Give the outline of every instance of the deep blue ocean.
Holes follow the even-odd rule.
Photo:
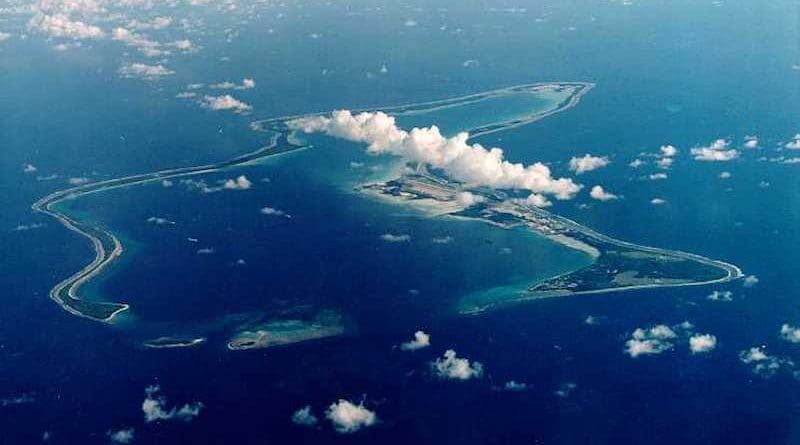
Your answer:
[[[800,382],[786,371],[764,379],[739,360],[739,351],[764,344],[770,353],[800,362],[800,346],[780,339],[781,324],[799,325],[800,166],[762,160],[790,154],[780,146],[800,130],[799,9],[796,1],[642,1],[626,6],[617,1],[436,2],[394,3],[352,1],[278,6],[248,20],[204,18],[210,24],[199,53],[169,61],[176,74],[154,82],[120,78],[117,65],[137,57],[103,40],[60,53],[40,36],[0,42],[0,360],[0,438],[0,444],[53,443],[108,443],[107,431],[135,427],[135,443],[596,444],[800,444]],[[364,154],[354,144],[313,136],[314,148],[197,178],[212,184],[244,174],[254,183],[249,190],[201,193],[175,180],[172,188],[155,183],[86,196],[69,203],[70,211],[110,228],[126,243],[123,258],[88,288],[91,294],[132,304],[132,314],[113,327],[71,316],[47,297],[50,288],[94,258],[87,241],[29,208],[34,201],[79,177],[96,180],[227,159],[265,145],[269,138],[248,128],[253,120],[341,108],[372,108],[441,99],[525,83],[584,80],[596,84],[578,106],[535,123],[477,138],[478,143],[502,146],[511,161],[548,163],[558,177],[568,175],[568,159],[588,153],[609,155],[609,167],[574,177],[588,188],[599,183],[623,198],[607,202],[591,201],[585,191],[573,201],[556,201],[551,210],[621,240],[696,253],[736,264],[759,283],[654,290],[554,299],[512,306],[475,316],[459,316],[455,307],[463,294],[555,276],[586,261],[580,254],[523,231],[502,230],[477,222],[431,218],[409,207],[366,198],[352,189],[361,180],[385,174],[391,163]],[[340,312],[348,331],[342,336],[268,349],[228,352],[224,343],[243,320],[279,317],[308,309]],[[714,352],[694,356],[683,343],[662,354],[632,359],[622,349],[635,328],[688,321],[719,339]],[[242,79],[256,78],[258,87],[234,93],[255,108],[250,115],[214,112],[173,96],[190,83]],[[378,415],[379,424],[353,434],[337,434],[323,418],[317,429],[292,424],[292,412],[309,404],[318,416],[339,398],[361,401]],[[141,407],[146,385],[159,384],[170,405],[200,401],[206,406],[195,421],[144,424]],[[445,381],[432,376],[428,363],[449,348],[486,366],[483,378],[465,382]],[[761,145],[729,163],[692,161],[689,149],[724,137],[739,147],[747,135],[758,135]],[[651,181],[652,164],[634,169],[627,164],[670,143],[680,150],[666,180]],[[141,347],[143,339],[176,334],[208,336],[208,343],[196,348],[154,350]],[[431,334],[432,347],[411,353],[395,348],[420,328]],[[457,129],[460,121],[444,113],[419,122]],[[705,296],[716,290],[733,292],[733,302],[710,301]],[[1,29],[24,28],[23,17],[0,21]],[[526,391],[499,391],[510,380],[527,383]],[[235,23],[239,34],[230,44],[219,37]],[[260,214],[266,206],[291,214],[291,218]],[[380,237],[409,234],[409,242],[387,243]],[[151,215],[176,224],[148,224]],[[447,235],[454,241],[440,245],[430,240]],[[35,173],[22,172],[28,162],[38,167]]]

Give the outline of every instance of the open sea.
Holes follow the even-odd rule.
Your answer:
[[[136,57],[103,40],[61,53],[35,35],[0,44],[0,444],[59,443],[108,444],[107,431],[135,427],[135,443],[594,444],[800,444],[800,381],[785,369],[766,379],[740,361],[739,352],[757,345],[800,365],[800,346],[780,339],[781,324],[800,325],[800,174],[800,164],[773,162],[778,156],[793,157],[782,145],[800,130],[799,10],[797,1],[556,1],[503,2],[494,9],[479,1],[384,2],[348,0],[268,7],[256,18],[209,24],[197,55],[170,60],[176,75],[152,82],[119,77],[117,66]],[[501,147],[513,162],[546,162],[557,176],[569,176],[568,159],[587,153],[609,155],[609,167],[573,177],[587,187],[574,201],[555,201],[551,210],[620,240],[694,253],[736,264],[759,282],[747,288],[740,279],[720,286],[661,289],[551,299],[510,306],[475,316],[458,315],[457,304],[463,295],[533,282],[586,265],[586,256],[526,231],[501,229],[479,222],[432,217],[412,207],[371,198],[352,190],[357,183],[391,176],[398,166],[391,158],[370,156],[355,144],[321,136],[306,136],[314,147],[192,179],[211,185],[243,174],[253,183],[251,189],[203,193],[176,178],[170,187],[155,183],[97,193],[66,203],[70,212],[109,228],[126,244],[123,258],[83,290],[91,295],[132,304],[130,314],[111,326],[71,316],[47,297],[50,288],[94,258],[89,242],[29,207],[40,197],[68,186],[68,178],[97,180],[228,159],[268,144],[268,136],[248,128],[254,120],[344,108],[377,108],[460,96],[520,84],[549,81],[585,81],[597,84],[576,107],[534,123],[474,139],[484,145]],[[341,314],[345,335],[268,349],[230,351],[224,346],[233,333],[254,320],[278,319],[327,310]],[[659,355],[630,358],[622,349],[635,328],[686,321],[719,339],[714,352],[694,355],[684,343]],[[259,86],[236,94],[254,107],[251,114],[218,113],[176,96],[187,84],[253,77]],[[361,401],[378,415],[378,424],[353,434],[337,434],[323,418],[315,429],[292,424],[291,413],[308,404],[318,416],[339,398]],[[546,99],[527,100],[399,118],[401,125],[440,125],[448,134],[516,110],[547,106]],[[195,421],[144,424],[141,407],[146,385],[158,384],[171,406],[200,400],[205,406]],[[463,382],[439,380],[428,364],[450,348],[485,366],[484,378]],[[748,135],[759,136],[759,149],[743,149],[740,159],[723,163],[694,161],[688,150],[724,137],[740,148]],[[164,335],[208,336],[202,347],[148,350],[140,342]],[[654,155],[666,143],[680,150],[666,180],[652,180]],[[408,354],[396,348],[420,328],[431,335],[431,347]],[[589,199],[587,190],[598,183],[622,198],[606,203]],[[711,301],[705,297],[713,291],[732,291],[731,302]],[[219,37],[234,23],[239,27],[232,44]],[[527,383],[525,391],[502,390],[510,380]],[[24,17],[9,17],[0,25],[24,27]],[[397,243],[383,240],[385,234],[409,237]],[[637,170],[628,166],[636,157],[648,162]],[[149,217],[163,218],[175,224],[149,224]],[[35,173],[22,172],[28,162],[38,167]],[[285,215],[262,215],[264,206]]]

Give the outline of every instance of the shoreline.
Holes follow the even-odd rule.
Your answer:
[[[250,125],[251,130],[270,133],[270,142],[263,147],[228,160],[196,166],[174,168],[94,182],[53,192],[35,202],[31,207],[35,211],[46,214],[58,220],[62,226],[88,239],[95,253],[94,259],[87,265],[54,286],[49,293],[50,298],[71,314],[105,323],[112,323],[122,314],[130,310],[130,304],[80,299],[78,292],[82,286],[101,273],[123,254],[124,248],[121,242],[111,231],[88,222],[77,221],[55,207],[59,202],[79,198],[84,195],[174,178],[206,174],[255,163],[265,158],[308,148],[293,138],[294,132],[288,129],[286,123],[297,118],[324,114],[322,112],[253,121]],[[538,82],[507,87],[452,98],[402,105],[353,110],[357,112],[379,109],[396,115],[421,113],[473,103],[492,98],[515,94],[532,93],[544,89],[556,90],[572,87],[569,97],[542,112],[529,114],[509,121],[490,124],[468,130],[472,138],[526,125],[575,107],[596,84],[588,82]],[[686,283],[644,284],[577,291],[559,290],[541,291],[535,296],[529,287],[528,295],[512,300],[485,305],[463,313],[478,313],[502,305],[548,297],[599,293],[660,287],[697,286],[729,281],[743,276],[741,270],[734,265],[689,253],[636,245],[606,236],[564,217],[552,214],[542,209],[522,206],[534,217],[548,218],[561,224],[564,229],[600,243],[693,261],[725,270],[726,276],[712,280]],[[590,256],[593,264],[597,264],[600,254],[596,246],[562,233],[549,233],[522,219],[522,224],[532,231],[568,248],[579,250]],[[504,227],[489,219],[462,215],[447,215],[460,218],[474,219]],[[357,188],[364,190],[375,184],[363,184]],[[576,273],[572,271],[543,281]]]

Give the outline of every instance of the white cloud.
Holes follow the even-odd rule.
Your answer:
[[[225,89],[242,90],[255,88],[256,84],[254,80],[249,78],[244,78],[240,84],[238,84],[228,81],[218,83],[209,85],[209,88],[214,89]]]
[[[559,397],[564,398],[568,397],[577,389],[578,385],[573,382],[568,382],[560,385],[558,389],[553,393]]]
[[[119,444],[123,445],[132,443],[134,439],[134,428],[128,428],[115,431],[108,431],[107,435],[112,444]]]
[[[234,179],[227,179],[223,184],[222,188],[229,190],[246,190],[251,188],[252,183],[245,175],[241,175]]]
[[[730,161],[739,158],[739,151],[735,149],[730,148],[730,141],[723,139],[717,139],[707,146],[696,147],[691,149],[691,153],[694,157],[695,160],[706,161]]]
[[[29,224],[20,224],[15,227],[12,231],[17,232],[21,232],[39,229],[45,227],[45,224],[41,223],[33,223]]]
[[[468,380],[474,378],[480,378],[483,373],[483,365],[477,361],[472,363],[467,358],[458,358],[455,350],[449,349],[444,354],[442,358],[438,358],[430,364],[434,372],[438,377],[447,379],[464,380]]]
[[[785,148],[790,149],[800,149],[800,133],[798,133],[788,142],[784,145]]]
[[[0,32],[0,42],[10,39],[11,35],[10,33]]]
[[[744,278],[743,282],[743,286],[747,288],[750,288],[758,284],[759,280],[755,275],[749,275]]]
[[[800,343],[800,327],[792,326],[788,324],[783,324],[781,328],[780,333],[781,338],[789,342],[794,343]]]
[[[717,343],[717,340],[715,336],[710,334],[697,334],[689,338],[689,345],[690,349],[693,354],[704,353],[709,352],[715,348]]]
[[[653,173],[655,174],[650,174],[648,177],[648,179],[653,180],[663,180],[668,178],[668,175],[665,173]]]
[[[135,19],[130,21],[127,25],[127,27],[136,29],[141,30],[149,30],[147,29],[159,30],[163,29],[171,25],[173,21],[172,17],[164,16],[160,16],[152,19],[152,20],[143,22]]]
[[[161,64],[155,65],[149,65],[141,63],[133,63],[120,67],[119,72],[122,76],[130,78],[142,78],[150,80],[174,74],[174,71],[170,70]]]
[[[160,387],[156,385],[152,385],[145,389],[146,396],[142,404],[142,410],[147,423],[164,420],[168,420],[175,419],[189,422],[199,415],[201,410],[204,406],[201,402],[197,402],[190,404],[186,404],[179,408],[174,407],[167,409],[166,406],[167,401],[165,397],[158,395],[160,391]]]
[[[719,178],[722,179],[729,179],[733,176],[732,175],[731,173],[727,171],[724,171],[719,174]]]
[[[793,362],[789,359],[772,356],[767,354],[762,347],[754,347],[740,352],[739,357],[741,362],[747,365],[751,366],[752,371],[756,374],[766,378],[772,377],[784,366],[793,367]]]
[[[404,26],[409,27],[413,27],[417,26],[417,22],[416,21],[412,19],[409,19],[404,22]]]
[[[668,169],[672,166],[674,162],[674,158],[668,157],[664,157],[659,159],[656,161],[657,168],[658,167],[662,169]]]
[[[706,298],[712,301],[719,301],[728,302],[733,300],[733,293],[730,291],[718,291],[716,290],[709,294]]]
[[[602,201],[606,201],[618,199],[618,196],[612,193],[606,191],[601,185],[596,185],[591,189],[590,194],[591,198]]]
[[[397,235],[389,233],[381,235],[381,239],[387,242],[396,243],[409,242],[411,238],[409,234],[401,234]]]
[[[143,54],[148,57],[158,57],[169,54],[169,52],[159,49],[160,45],[158,42],[150,40],[141,35],[122,27],[118,27],[112,30],[112,39],[123,43],[128,46],[138,49]]]
[[[628,164],[630,167],[634,168],[638,168],[645,164],[645,162],[638,158],[636,158]]]
[[[473,185],[497,188],[528,190],[535,193],[555,195],[558,199],[571,199],[581,187],[568,178],[554,179],[548,167],[541,163],[525,166],[519,163],[515,164],[505,160],[502,149],[498,148],[487,149],[479,144],[468,144],[469,134],[464,132],[449,138],[443,137],[437,127],[415,128],[408,132],[397,127],[395,119],[381,112],[366,112],[355,115],[346,110],[338,110],[327,116],[315,116],[302,118],[289,122],[290,127],[307,133],[320,132],[336,137],[368,144],[368,153],[377,154],[387,153],[401,156],[412,161],[424,163],[443,170],[453,179]]]
[[[430,346],[430,335],[421,330],[415,332],[412,340],[405,342],[400,345],[401,350],[406,351],[412,351],[422,349]]]
[[[600,318],[592,315],[588,315],[584,320],[584,323],[591,326],[592,325],[596,325],[600,323]]]
[[[528,385],[526,383],[522,382],[516,382],[515,380],[511,380],[507,382],[506,382],[504,386],[504,389],[508,391],[523,391],[528,389]]]
[[[70,49],[82,47],[82,43],[80,42],[74,42],[72,43],[61,43],[57,44],[52,47],[54,51],[63,52],[70,50]]]
[[[195,46],[190,40],[186,39],[182,39],[168,43],[168,45],[184,52],[185,53],[190,53],[195,52],[199,49],[195,47]]]
[[[318,424],[318,419],[311,410],[311,406],[306,406],[299,409],[293,413],[292,418],[292,422],[298,425],[308,426],[312,426]]]
[[[552,202],[548,200],[545,196],[537,193],[532,193],[524,200],[524,204],[536,207],[543,208],[552,206]]]
[[[227,94],[220,96],[211,96],[207,95],[203,97],[201,104],[206,108],[217,111],[222,110],[231,110],[238,113],[244,113],[252,110],[251,106]]]
[[[653,205],[661,205],[666,204],[667,201],[665,199],[659,198],[654,198],[649,202]]]
[[[448,236],[444,236],[436,237],[432,238],[432,242],[435,244],[449,244],[453,242],[455,240],[452,236],[446,235]]]
[[[377,421],[376,413],[363,406],[363,402],[357,405],[347,400],[340,399],[336,402],[331,404],[325,414],[327,418],[331,421],[336,431],[340,433],[353,433],[363,428],[374,425]]]
[[[611,161],[606,157],[599,157],[587,154],[582,157],[573,157],[569,162],[569,169],[577,174],[581,174],[607,166]]]
[[[175,225],[175,222],[172,221],[165,218],[153,216],[147,218],[147,222],[150,223],[158,225]]]
[[[755,136],[745,136],[744,141],[745,139],[744,147],[750,149],[754,149],[758,147],[759,143],[759,139]]]
[[[464,191],[456,194],[456,201],[460,204],[465,207],[469,207],[482,202],[486,199],[480,195],[476,195],[468,191]]]
[[[661,156],[669,158],[669,157],[673,157],[678,153],[678,149],[675,147],[671,145],[661,145],[660,150]]]
[[[659,324],[646,329],[640,328],[636,329],[632,334],[631,338],[625,343],[626,347],[624,352],[634,358],[643,355],[659,354],[674,347],[671,340],[677,338],[677,334],[667,325]]]
[[[25,164],[23,167],[23,172],[26,173],[33,173],[37,171],[38,170],[34,165],[30,164]]]
[[[100,39],[105,37],[105,32],[97,26],[91,25],[79,20],[73,20],[67,14],[59,13],[50,15],[39,12],[32,17],[28,23],[28,28],[54,37],[77,39]]]
[[[271,207],[267,206],[260,209],[260,213],[265,215],[272,216],[276,216],[280,217],[291,218],[291,215],[284,211]]]
[[[68,184],[73,185],[80,185],[85,184],[89,182],[89,178],[83,177],[72,177],[67,180]]]

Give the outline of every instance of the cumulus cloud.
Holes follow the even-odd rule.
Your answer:
[[[800,149],[800,133],[798,133],[788,142],[784,145],[785,148],[790,149]]]
[[[665,157],[670,158],[676,156],[678,152],[677,148],[671,145],[662,145],[660,148],[660,153],[662,157]]]
[[[662,169],[668,169],[672,166],[674,162],[674,158],[668,157],[663,157],[659,159],[656,162],[657,167],[658,167]]]
[[[171,70],[160,64],[156,65],[149,65],[141,63],[133,63],[120,67],[119,72],[123,77],[132,78],[142,78],[148,80],[153,80],[162,77],[174,74],[174,71]]]
[[[71,19],[69,15],[61,13],[50,15],[39,12],[32,17],[28,23],[28,29],[49,35],[53,37],[74,39],[78,40],[83,39],[100,39],[105,37],[105,32],[99,27],[77,20]]]
[[[150,385],[145,390],[146,396],[142,404],[142,409],[146,423],[158,421],[175,419],[189,422],[199,415],[201,410],[204,406],[201,402],[197,402],[190,404],[186,404],[179,408],[175,407],[169,408],[166,407],[167,399],[159,394],[161,388],[157,385]]]
[[[222,188],[229,190],[246,190],[252,188],[252,183],[245,175],[241,175],[234,179],[227,179],[223,184]]]
[[[315,116],[300,118],[289,123],[290,128],[308,133],[320,132],[331,136],[367,144],[369,153],[376,154],[386,153],[401,156],[411,161],[424,163],[442,170],[453,179],[473,185],[496,188],[526,190],[536,193],[552,195],[559,199],[570,199],[580,190],[580,186],[568,178],[553,179],[549,168],[540,162],[527,166],[505,160],[501,148],[486,148],[479,144],[468,144],[469,134],[464,131],[453,137],[443,137],[436,126],[417,128],[407,131],[398,128],[394,118],[382,112],[366,112],[355,115],[346,110],[338,110],[327,116]]]
[[[729,302],[733,300],[733,293],[730,291],[720,291],[715,290],[711,294],[707,295],[706,299],[713,301],[718,301]]]
[[[388,233],[381,235],[381,239],[387,242],[392,243],[398,243],[409,242],[411,238],[409,234],[401,234],[397,235],[395,234]]]
[[[678,335],[668,326],[663,324],[659,324],[646,329],[638,328],[632,333],[631,337],[625,344],[625,352],[633,358],[639,357],[641,355],[648,355],[659,354],[670,349],[674,346],[672,342]]]
[[[312,413],[311,406],[306,406],[299,409],[293,413],[292,418],[292,422],[298,425],[307,426],[315,426],[318,422],[318,418]]]
[[[210,96],[208,95],[204,96],[201,102],[202,106],[209,109],[217,111],[224,110],[230,110],[239,113],[244,113],[252,110],[251,106],[227,94],[220,96]]]
[[[716,336],[709,334],[698,334],[690,337],[689,340],[689,346],[692,353],[695,354],[706,353],[712,351],[716,347],[717,341]]]
[[[33,173],[39,170],[33,165],[31,164],[25,164],[23,167],[23,172],[26,173]]]
[[[185,53],[190,53],[197,52],[198,48],[188,39],[182,39],[168,43],[168,46],[178,49]]]
[[[147,222],[152,224],[161,225],[175,225],[175,222],[162,217],[161,217],[152,216],[147,218]]]
[[[456,201],[460,204],[465,207],[469,207],[482,202],[486,199],[480,195],[476,195],[472,193],[467,191],[463,191],[456,195]]]
[[[260,209],[260,213],[265,215],[272,216],[276,216],[280,217],[291,218],[291,215],[284,211],[271,207],[267,206]]]
[[[654,198],[649,202],[653,205],[661,205],[666,204],[667,201],[665,199],[659,198]]]
[[[691,153],[694,157],[695,160],[706,161],[715,161],[719,162],[730,161],[739,158],[739,151],[730,147],[730,141],[723,139],[717,139],[707,146],[699,146],[691,149]]]
[[[483,374],[483,365],[478,362],[472,362],[465,358],[458,358],[454,350],[450,349],[444,352],[443,357],[437,359],[430,364],[436,376],[444,379],[467,380],[474,378],[480,378]]]
[[[45,227],[46,225],[42,223],[33,223],[29,224],[20,224],[15,227],[12,231],[17,232],[21,232],[39,229]]]
[[[590,194],[591,198],[602,201],[606,201],[618,199],[618,196],[605,190],[602,186],[596,185],[591,189]]]
[[[123,43],[127,46],[135,48],[148,57],[158,57],[169,54],[168,51],[160,50],[160,43],[150,40],[139,34],[122,27],[118,27],[112,30],[112,39]]]
[[[250,89],[254,88],[256,84],[254,80],[249,78],[244,78],[240,84],[238,84],[228,81],[218,83],[209,85],[209,88],[214,89],[226,89],[241,90]]]
[[[793,362],[789,359],[768,355],[765,351],[763,347],[753,347],[740,352],[739,357],[741,362],[751,367],[752,372],[765,378],[773,377],[784,366],[793,367]]]
[[[528,389],[528,384],[523,382],[516,382],[515,380],[511,380],[507,382],[506,382],[503,388],[508,391],[523,391]]]
[[[719,178],[722,179],[729,179],[733,176],[732,175],[731,173],[727,171],[724,171],[719,174]]]
[[[405,342],[400,345],[401,350],[406,351],[413,351],[425,348],[430,346],[430,335],[421,330],[415,332],[412,340]]]
[[[645,164],[645,162],[638,158],[636,158],[628,164],[630,167],[634,168],[638,168]]]
[[[800,343],[800,327],[796,327],[788,324],[783,324],[781,327],[780,334],[781,338],[789,342],[794,343]]]
[[[171,25],[173,20],[171,17],[165,16],[158,16],[149,21],[139,21],[134,19],[129,22],[127,26],[131,28],[142,30],[152,29],[157,30],[163,29]]]
[[[326,411],[325,415],[332,423],[335,430],[340,433],[353,433],[366,427],[374,425],[377,421],[376,413],[363,406],[363,402],[357,405],[345,399],[339,399],[338,402],[332,403]]]
[[[664,180],[668,178],[668,175],[665,173],[653,173],[648,176],[648,179],[653,180]]]
[[[0,30],[0,42],[10,39],[11,35],[10,33],[1,32]]]
[[[548,207],[552,206],[552,202],[548,200],[545,196],[537,193],[532,193],[523,200],[524,204],[531,206],[542,208]]]
[[[435,244],[448,244],[452,243],[455,239],[451,236],[448,235],[444,236],[436,237],[432,238],[432,242]]]
[[[76,185],[74,186],[85,184],[89,182],[89,178],[83,177],[70,177],[72,178],[68,178],[67,182],[71,185]]]
[[[567,382],[560,385],[556,391],[554,391],[555,395],[562,398],[567,398],[577,389],[578,385],[573,382]]]
[[[123,445],[132,443],[134,439],[134,428],[127,428],[116,431],[108,431],[107,435],[112,444],[119,444]]]
[[[750,288],[755,286],[759,281],[758,277],[754,275],[749,275],[744,278],[743,282],[743,286],[747,288]]]
[[[587,154],[582,157],[572,157],[569,162],[569,169],[577,174],[581,174],[607,166],[611,161],[606,157],[599,157]]]
[[[758,147],[759,143],[759,139],[755,136],[745,136],[744,141],[745,139],[744,146],[744,147],[750,149],[754,149]]]

